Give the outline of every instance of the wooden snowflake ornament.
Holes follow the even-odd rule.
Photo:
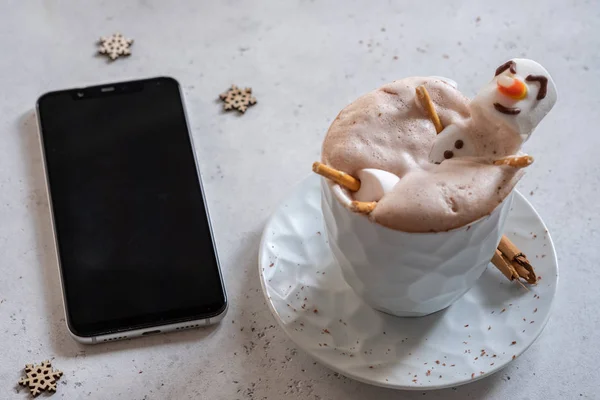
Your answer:
[[[38,365],[33,365],[29,364],[25,366],[26,378],[22,378],[19,382],[20,385],[27,386],[34,397],[40,394],[44,390],[51,392],[55,392],[57,388],[57,382],[62,375],[62,372],[52,368],[50,361],[45,361]]]
[[[253,105],[257,103],[257,99],[252,96],[252,88],[239,89],[236,85],[232,85],[230,89],[224,93],[220,94],[220,98],[224,101],[224,110],[227,111],[234,109],[236,109],[242,113],[246,111],[248,107]]]
[[[129,48],[133,43],[133,39],[126,39],[121,33],[116,33],[111,36],[100,38],[100,44],[99,53],[107,55],[112,60],[114,60],[121,56],[129,56],[131,53]]]

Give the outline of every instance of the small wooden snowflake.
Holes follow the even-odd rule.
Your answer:
[[[51,392],[55,392],[57,388],[57,382],[62,375],[62,372],[52,368],[50,361],[45,361],[38,365],[33,365],[29,364],[25,366],[26,378],[20,379],[19,384],[23,386],[27,386],[34,397],[40,394],[44,390]]]
[[[253,105],[257,103],[256,98],[252,96],[252,88],[239,89],[236,85],[232,85],[230,89],[224,93],[220,94],[220,98],[224,101],[224,110],[228,111],[234,109],[236,109],[242,113],[246,111],[248,107]]]
[[[99,53],[107,55],[112,60],[114,60],[121,56],[129,56],[131,53],[129,48],[133,43],[133,39],[126,39],[121,33],[116,33],[111,36],[100,38],[100,44]]]

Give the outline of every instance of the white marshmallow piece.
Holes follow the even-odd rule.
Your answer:
[[[368,168],[357,171],[357,178],[362,182],[359,190],[353,194],[355,200],[364,202],[379,201],[386,193],[390,192],[400,179],[399,177],[392,173],[378,169]]]

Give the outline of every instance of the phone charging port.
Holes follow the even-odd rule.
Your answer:
[[[157,334],[161,333],[161,330],[155,330],[151,331],[148,331],[143,333],[142,335],[150,335]]]

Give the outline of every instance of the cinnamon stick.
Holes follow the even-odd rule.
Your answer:
[[[496,249],[491,261],[503,274],[505,277],[511,281],[519,278],[518,274],[508,259],[504,256],[500,250]]]
[[[428,114],[429,117],[434,125],[437,133],[439,134],[444,128],[435,109],[434,105],[426,88],[422,84],[416,88],[417,98],[421,104]]]
[[[504,235],[499,244],[498,249],[509,261],[520,278],[524,279],[527,283],[532,284],[537,283],[537,277],[533,268],[526,256],[519,250],[509,238]]]
[[[503,255],[497,248],[491,261],[510,281],[514,281],[524,288],[524,289],[529,290],[519,279],[518,273],[516,271],[514,267],[504,255]]]
[[[352,176],[341,171],[335,169],[319,162],[314,162],[312,166],[312,170],[316,173],[337,183],[343,187],[351,191],[358,191],[360,187],[360,181]]]

